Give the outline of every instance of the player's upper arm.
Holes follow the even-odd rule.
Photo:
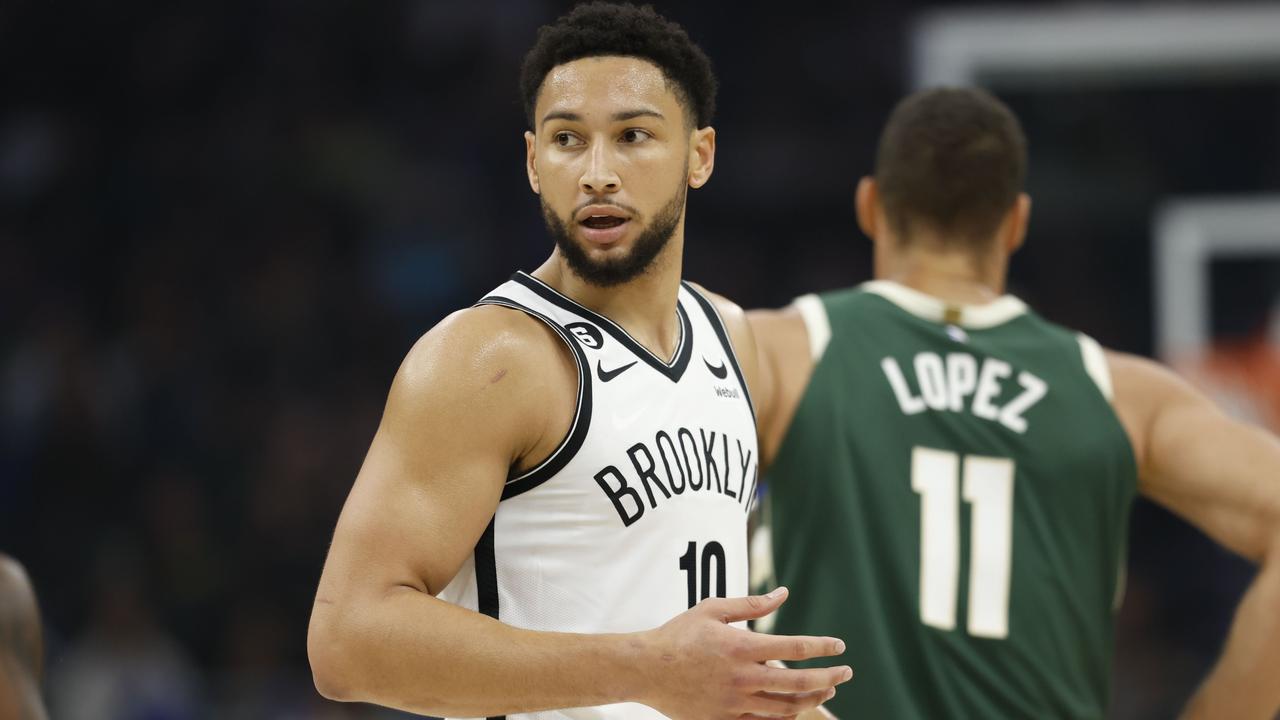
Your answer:
[[[815,365],[810,346],[808,329],[799,308],[794,304],[778,310],[752,310],[745,314],[754,334],[758,351],[760,384],[758,414],[762,469],[771,463],[783,441]]]
[[[317,595],[317,604],[340,603],[359,593],[379,594],[402,585],[435,595],[451,580],[471,551],[494,513],[510,469],[560,440],[559,416],[571,414],[576,371],[559,339],[540,323],[514,310],[481,306],[456,313],[425,335],[410,351],[394,379],[382,420],[341,514]]]
[[[1166,368],[1143,358],[1109,352],[1107,357],[1115,392],[1114,405],[1134,447],[1143,494],[1173,510],[1228,548],[1257,562],[1270,550],[1280,551],[1280,441],[1268,432],[1226,416],[1210,400]]]

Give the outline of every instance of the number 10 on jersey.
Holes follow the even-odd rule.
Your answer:
[[[711,585],[713,576],[715,579],[715,597],[726,597],[726,563],[725,552],[722,545],[715,541],[706,542],[701,549],[700,560],[696,541],[689,541],[684,555],[679,558],[679,566],[687,575],[688,607],[692,608],[701,600],[711,597]],[[697,594],[699,573],[701,577],[700,595]]]
[[[977,456],[960,457],[957,453],[915,446],[912,457],[912,488],[921,498],[920,610],[922,623],[944,630],[955,629],[960,557],[960,494],[972,506],[970,541],[967,632],[973,636],[1000,639],[1007,637],[1012,534],[1013,487],[1016,467],[1011,459]]]

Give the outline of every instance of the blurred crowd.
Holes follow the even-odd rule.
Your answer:
[[[373,717],[377,711],[329,704],[315,695],[305,657],[305,631],[315,585],[337,515],[376,427],[389,381],[412,341],[449,311],[468,305],[516,269],[534,267],[550,249],[524,175],[517,68],[537,29],[570,3],[537,1],[40,2],[8,0],[0,10],[0,548],[25,562],[41,599],[48,641],[47,696],[57,719]],[[869,255],[852,222],[852,185],[870,166],[876,131],[905,85],[905,32],[917,4],[877,1],[777,18],[777,5],[656,4],[688,27],[721,74],[718,170],[709,188],[691,196],[687,275],[750,306],[778,305],[798,293],[867,279]],[[1159,514],[1142,509],[1135,519],[1133,578],[1121,624],[1117,715],[1167,717],[1211,659],[1248,569]],[[1043,310],[1126,350],[1150,351],[1146,236],[1088,245],[1086,237],[1034,251],[1049,226],[1033,224],[1028,256],[1014,267],[1015,288]],[[1074,193],[1028,124],[1032,145],[1031,191]],[[1280,158],[1274,144],[1247,160],[1264,167],[1245,182],[1275,188]],[[1252,285],[1275,295],[1280,275],[1267,270]],[[1045,114],[1034,99],[1012,99],[1020,113]]]

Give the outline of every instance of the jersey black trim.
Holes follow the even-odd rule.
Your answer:
[[[723,321],[713,304],[706,298],[687,281],[682,281],[682,286],[690,292],[700,306],[720,341],[743,391],[744,396],[751,412],[754,426],[756,417],[754,406],[750,392]]]
[[[629,335],[626,331],[611,320],[583,306],[525,272],[517,272],[511,279],[529,289],[552,304],[590,320],[602,328],[633,354],[673,382],[679,381],[688,365],[692,352],[692,325],[683,306],[677,301],[677,314],[680,321],[681,334],[679,346],[671,363],[663,361]]]
[[[496,518],[496,513],[478,540],[475,547],[475,571],[479,612],[495,619],[499,619],[499,599],[497,583],[494,537]]]
[[[528,491],[547,481],[564,467],[578,451],[585,440],[590,423],[592,408],[592,391],[591,368],[584,352],[562,327],[549,317],[512,299],[495,295],[490,295],[481,299],[476,305],[495,305],[505,307],[523,312],[542,321],[555,331],[568,346],[575,358],[578,371],[578,391],[574,419],[568,434],[551,454],[537,466],[517,476],[508,477],[500,499],[505,500]]]
[[[474,552],[474,566],[477,590],[477,603],[479,612],[495,619],[499,619],[499,597],[497,583],[496,562],[494,536],[496,520],[496,514],[478,540]],[[506,715],[489,717],[488,720],[506,720]]]

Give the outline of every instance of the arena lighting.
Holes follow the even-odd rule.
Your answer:
[[[1280,76],[1280,6],[1214,4],[1195,6],[1120,8],[1091,7],[1042,9],[987,7],[939,10],[920,14],[911,28],[912,84],[915,89],[940,85],[980,84],[988,88],[1045,87],[1068,84],[1125,85],[1135,81],[1180,83],[1190,79]]]

